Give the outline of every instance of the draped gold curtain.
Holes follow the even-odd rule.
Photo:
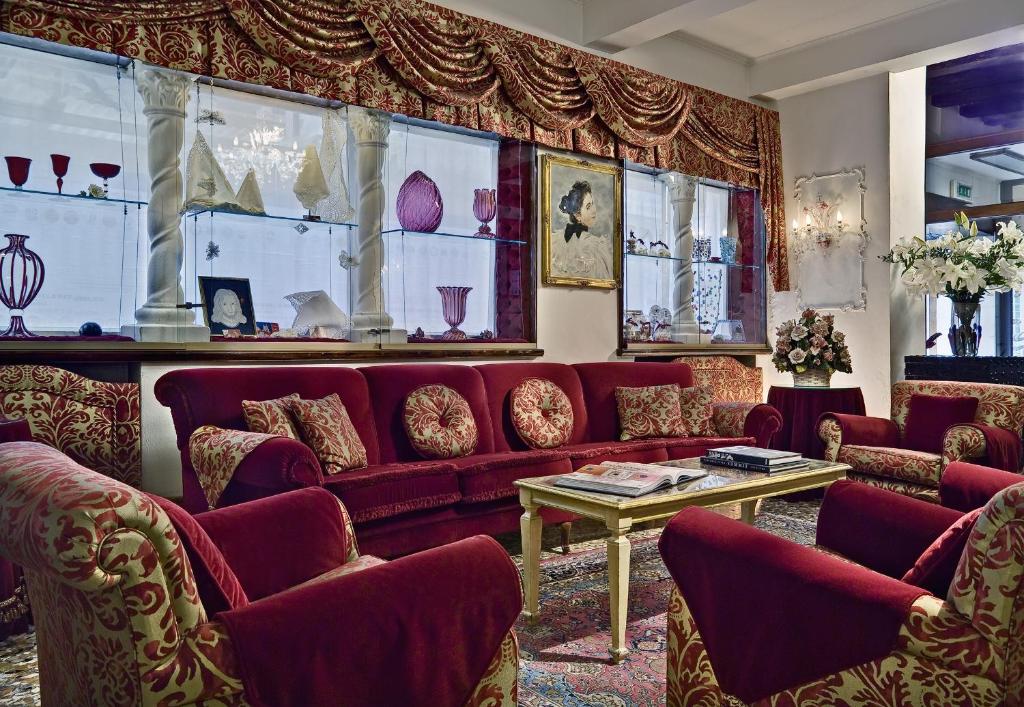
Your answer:
[[[171,68],[293,91],[368,107],[492,132],[553,147],[634,161],[759,189],[768,233],[768,261],[776,290],[789,289],[783,204],[779,118],[774,111],[418,0],[78,0],[69,1],[15,0],[0,3],[0,30],[118,54]]]

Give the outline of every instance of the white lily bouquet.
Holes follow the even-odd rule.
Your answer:
[[[958,228],[930,241],[917,237],[902,240],[881,260],[902,266],[901,279],[911,294],[945,295],[955,302],[979,302],[987,292],[1004,292],[1021,288],[1024,283],[1024,233],[1013,220],[997,224],[996,240],[978,235],[977,225],[962,212],[955,216],[955,222],[966,234]]]
[[[943,295],[953,302],[953,311],[960,324],[954,322],[949,331],[950,346],[955,356],[976,356],[982,328],[975,320],[980,302],[988,292],[1006,292],[1024,287],[1024,233],[1013,220],[997,224],[995,239],[980,235],[976,224],[962,212],[954,216],[958,228],[930,241],[917,237],[902,240],[881,260],[901,266],[901,280],[911,294]]]

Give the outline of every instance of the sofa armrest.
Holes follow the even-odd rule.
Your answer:
[[[880,658],[892,651],[915,600],[926,592],[868,569],[791,542],[703,509],[689,507],[675,516],[663,533],[658,547],[694,619],[722,689],[748,703],[848,667]]]
[[[258,696],[257,702],[284,707],[315,704],[404,705],[424,704],[424,696],[430,696],[430,704],[461,705],[471,696],[523,607],[518,572],[505,551],[493,539],[478,536],[348,574],[309,584],[219,615],[228,628],[239,656],[246,693]]]
[[[958,511],[854,481],[841,480],[832,484],[826,493],[818,517],[816,543],[864,566],[891,577],[900,578],[911,568],[924,550],[964,514]]]
[[[939,490],[940,501],[943,506],[965,512],[984,506],[996,493],[1008,487],[1024,481],[1024,475],[1018,474],[980,465],[956,461],[946,466],[940,479]]]
[[[195,519],[218,547],[250,599],[255,600],[284,590],[334,569],[356,557],[355,538],[347,514],[338,499],[326,489],[315,487],[287,492],[242,504],[220,508],[195,515]]]
[[[287,490],[323,485],[324,478],[319,462],[311,449],[300,441],[283,437],[279,437],[266,441],[253,450],[237,468],[232,481],[251,488],[265,490],[267,495]]]
[[[761,403],[741,402],[720,402],[713,405],[713,425],[717,434],[726,437],[754,437],[759,447],[768,447],[772,437],[782,427],[782,416],[773,406]]]
[[[29,424],[25,419],[5,418],[0,418],[0,443],[6,442],[23,441],[33,441],[31,430]]]
[[[900,439],[899,429],[894,421],[884,418],[836,413],[825,413],[818,420],[819,436],[828,448],[830,441],[826,434],[825,428],[828,421],[832,420],[839,430],[839,445],[851,444],[884,447],[899,447]]]

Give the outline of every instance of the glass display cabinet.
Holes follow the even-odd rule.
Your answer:
[[[451,350],[531,351],[535,348],[534,195],[536,148],[520,141],[278,91],[163,70],[115,57],[54,47],[55,53],[0,43],[0,85],[6,129],[0,145],[7,170],[0,192],[4,232],[29,237],[10,240],[8,255],[23,267],[24,283],[0,282],[0,292],[23,290],[31,295],[3,304],[23,318],[0,341],[40,342],[24,334],[165,346],[183,345],[201,351],[276,350],[304,344],[309,351]]]
[[[628,164],[625,172],[622,287],[620,291],[620,353],[663,354],[691,351],[721,351],[735,354],[767,352],[765,237],[764,222],[756,190]]]

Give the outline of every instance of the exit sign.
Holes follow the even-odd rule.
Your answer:
[[[954,197],[970,201],[973,187],[971,185],[955,181],[954,184]]]

